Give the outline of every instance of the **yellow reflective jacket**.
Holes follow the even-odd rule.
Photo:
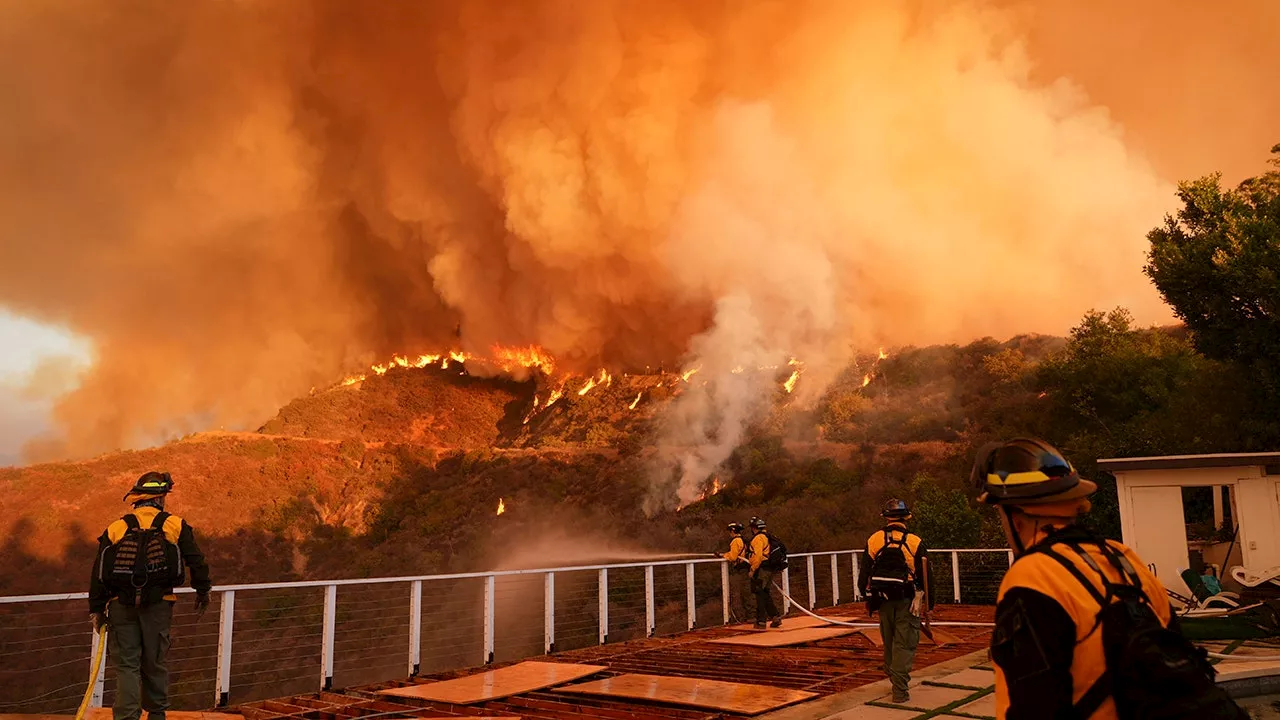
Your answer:
[[[1074,717],[1071,709],[1095,683],[1106,668],[1101,625],[1096,620],[1102,606],[1071,571],[1047,554],[1032,551],[1017,559],[1005,576],[999,590],[991,653],[996,675],[996,703],[998,720],[1019,720],[1037,718]],[[1090,534],[1074,527],[1054,532],[1039,547],[1047,546],[1071,562],[1099,593],[1106,593],[1099,575],[1067,543],[1075,544],[1090,556],[1111,583],[1124,583],[1123,575],[1105,557]],[[1156,616],[1167,628],[1173,620],[1166,590],[1133,551],[1117,541],[1106,541],[1112,549],[1124,555],[1134,568]],[[1087,720],[1112,720],[1118,718],[1114,700],[1108,697]]]
[[[740,536],[736,536],[731,539],[729,550],[721,556],[732,565],[736,565],[741,561],[745,561],[743,554],[745,548],[744,539]]]
[[[170,514],[162,527],[166,540],[177,547],[179,554],[189,573],[190,585],[199,592],[208,592],[211,586],[208,567],[203,555],[196,543],[193,530],[180,516]],[[123,518],[112,522],[99,538],[99,547],[91,577],[89,593],[90,612],[102,612],[115,596],[101,580],[101,565],[105,549],[120,542],[128,530],[128,523]],[[140,506],[131,511],[142,528],[150,528],[161,510],[150,506]],[[163,593],[161,600],[176,602],[176,595],[170,591]]]
[[[753,537],[750,544],[750,550],[748,557],[751,571],[755,572],[768,557],[770,552],[770,545],[766,533],[762,532],[757,532]]]
[[[866,551],[863,556],[860,565],[858,582],[860,594],[867,595],[875,560],[886,544],[886,533],[893,533],[895,540],[901,536],[905,536],[902,549],[909,574],[908,578],[917,590],[922,590],[924,581],[922,559],[928,555],[921,537],[909,532],[903,522],[890,522],[882,529],[869,536],[865,547]]]

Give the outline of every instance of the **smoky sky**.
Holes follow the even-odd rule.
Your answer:
[[[59,432],[31,449],[35,457],[83,456],[213,425],[252,426],[291,398],[387,355],[457,347],[481,354],[494,345],[542,345],[567,369],[805,359],[807,392],[817,392],[854,348],[1034,331],[1063,332],[1089,307],[1127,306],[1152,323],[1171,317],[1141,274],[1145,234],[1172,206],[1174,181],[1219,169],[1238,179],[1261,165],[1280,106],[1265,47],[1279,20],[1274,2],[1145,2],[1146,11],[1102,2],[896,3],[849,1],[571,0],[357,3],[334,0],[0,0],[0,304],[18,314],[68,328],[94,343],[95,364],[53,410]],[[748,422],[758,403],[734,401],[707,411]],[[673,443],[706,441],[687,407]]]

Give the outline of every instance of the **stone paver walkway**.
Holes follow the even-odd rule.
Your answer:
[[[927,718],[964,718],[995,719],[994,673],[988,666],[980,665],[928,680],[912,686],[907,703],[893,703],[891,695],[885,695],[870,701],[862,706],[831,715],[822,720],[923,720]]]

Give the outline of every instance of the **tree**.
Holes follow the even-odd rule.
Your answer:
[[[942,548],[966,548],[977,547],[983,535],[984,515],[971,505],[968,495],[958,489],[941,487],[930,475],[921,473],[916,476],[912,483],[912,490],[916,498],[912,509],[913,521],[913,531],[925,540],[929,547]]]
[[[1208,357],[1235,362],[1251,370],[1262,388],[1273,398],[1280,397],[1280,143],[1272,148],[1271,164],[1279,168],[1243,182],[1235,190],[1221,190],[1219,174],[1180,184],[1178,194],[1184,206],[1147,235],[1151,246],[1145,271],[1177,314],[1193,332],[1196,347]]]

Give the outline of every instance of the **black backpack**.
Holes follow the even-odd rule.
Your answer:
[[[887,529],[882,531],[885,537],[885,542],[872,561],[868,588],[873,593],[892,600],[903,599],[911,595],[914,591],[913,581],[914,563],[908,563],[906,545],[908,534],[905,530]]]
[[[758,534],[763,534],[766,538],[769,544],[769,552],[767,556],[761,563],[761,567],[771,570],[778,571],[788,568],[788,551],[784,543],[779,540],[769,532],[764,531]],[[753,552],[749,543],[747,546],[747,557],[751,556]]]
[[[155,516],[150,528],[142,528],[136,515],[131,513],[123,518],[128,527],[121,540],[103,551],[100,567],[100,580],[110,589],[116,592],[125,604],[138,604],[139,600],[154,601],[183,583],[185,574],[177,546],[169,542],[162,529],[170,515],[162,511]]]
[[[1209,661],[1205,650],[1194,645],[1180,633],[1161,624],[1132,564],[1104,540],[1099,539],[1094,543],[1127,582],[1113,584],[1101,570],[1096,561],[1077,544],[1067,544],[1101,578],[1105,594],[1085,578],[1077,566],[1050,546],[1034,548],[1030,551],[1046,554],[1061,564],[1081,583],[1100,606],[1094,629],[1101,628],[1107,670],[1075,705],[1076,717],[1089,718],[1108,697],[1114,698],[1119,718],[1127,720],[1248,720],[1248,716],[1214,681],[1216,671]]]

